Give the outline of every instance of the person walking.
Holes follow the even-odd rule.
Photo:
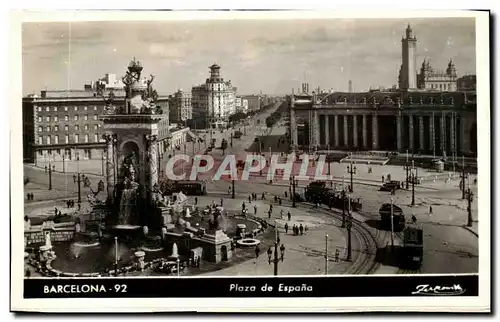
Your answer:
[[[433,214],[433,210],[432,206],[429,206],[429,214]]]
[[[339,262],[339,260],[340,254],[338,249],[336,249],[335,252],[335,262]]]
[[[284,212],[283,209],[281,209],[280,213],[280,217],[282,220],[284,216]]]
[[[291,214],[289,210],[287,214],[288,220],[289,222],[291,219]]]
[[[299,229],[300,235],[303,235],[303,232],[304,228],[302,224],[300,224]]]
[[[242,210],[244,211],[246,209],[246,205],[245,202],[242,202]]]
[[[288,232],[288,227],[289,229],[288,223],[285,223],[284,227],[286,235]]]
[[[198,203],[198,199],[196,196],[194,199],[195,203],[195,207]]]
[[[257,207],[258,206],[254,205],[254,213],[256,216],[257,212]]]
[[[268,212],[268,218],[271,219],[271,216],[272,212],[270,209]]]

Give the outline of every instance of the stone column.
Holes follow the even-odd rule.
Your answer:
[[[335,147],[339,147],[340,143],[339,142],[339,126],[338,115],[334,115],[334,128],[335,132],[334,135],[334,139]]]
[[[320,142],[319,137],[320,132],[319,121],[319,117],[318,113],[316,109],[314,109],[313,114],[313,125],[314,123],[313,132],[313,145],[312,143],[313,149],[316,149]]]
[[[414,130],[413,115],[409,114],[411,115],[408,115],[409,119],[409,149],[412,151],[414,151],[415,148],[414,143]]]
[[[114,188],[116,184],[115,179],[115,160],[114,151],[115,137],[110,133],[105,133],[102,137],[106,143],[106,177],[107,189],[108,199],[113,200],[114,194]]]
[[[325,121],[325,144],[328,146],[330,143],[329,132],[330,134],[329,121],[329,117],[331,117],[327,114],[328,115],[324,115]]]
[[[433,155],[435,155],[435,124],[434,113],[432,113],[432,114],[430,117],[430,125],[429,123],[430,131],[430,148],[433,152]]]
[[[419,148],[422,152],[425,148],[424,139],[424,121],[423,116],[420,116],[418,117],[419,121]]]
[[[147,156],[146,160],[147,164],[147,185],[150,191],[152,190],[154,186],[158,183],[158,167],[157,162],[158,158],[157,143],[156,145],[157,135],[146,135],[147,145]]]
[[[378,117],[375,113],[372,117],[372,148],[376,150],[377,148],[378,150]]]
[[[363,114],[362,121],[362,126],[363,144],[363,148],[368,148],[367,139],[367,115],[365,114]]]
[[[397,126],[397,139],[396,137],[397,143],[397,150],[400,151],[401,151],[402,147],[402,143],[401,126],[401,116],[396,116]]]
[[[446,117],[444,112],[443,111],[441,118],[441,123],[440,134],[441,140],[440,138],[441,145],[440,150],[442,155],[444,156],[446,153],[446,137],[447,139],[446,132]]]
[[[357,122],[357,115],[353,115],[353,146],[356,147],[358,146],[358,139]]]
[[[348,128],[348,116],[346,115],[343,116],[344,121],[343,123],[344,139],[343,146],[347,147],[348,145],[348,133],[349,135]]]

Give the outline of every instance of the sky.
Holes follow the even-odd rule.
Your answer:
[[[160,94],[170,94],[179,89],[189,90],[194,85],[204,83],[209,74],[209,66],[214,63],[221,65],[221,76],[238,88],[238,94],[262,93],[273,95],[288,94],[306,80],[311,88],[332,89],[346,92],[351,79],[354,91],[363,91],[381,86],[388,87],[396,84],[401,60],[401,39],[409,22],[417,39],[417,67],[425,59],[430,59],[433,68],[445,70],[450,57],[454,61],[459,76],[476,73],[475,44],[475,18],[428,18],[423,19],[357,19],[269,20],[181,21],[147,22],[104,22],[24,23],[22,29],[23,94],[38,93],[43,90],[83,89],[83,85],[102,77],[107,73],[124,76],[128,64],[134,57],[142,63],[144,76],[156,75],[154,86]]]

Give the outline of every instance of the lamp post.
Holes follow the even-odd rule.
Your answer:
[[[351,164],[347,166],[347,171],[350,175],[350,183],[351,183],[349,188],[349,192],[353,193],[353,174],[357,173],[356,172],[356,166],[353,166],[352,159],[352,155],[351,158]]]
[[[342,210],[342,223],[341,228],[345,228],[346,224],[346,218],[345,214],[346,210],[346,194],[345,187],[343,187],[342,194],[342,205],[343,203]]]
[[[290,178],[291,189],[292,205],[293,208],[296,208],[296,197],[295,199],[296,183],[295,177],[293,174]]]
[[[468,227],[472,227],[473,222],[472,213],[472,203],[474,196],[474,194],[469,187],[467,190],[466,195],[468,203],[467,212],[468,210],[468,218],[467,225]]]
[[[409,175],[410,167],[408,159],[408,150],[406,150],[406,162],[404,168],[406,172],[406,189],[409,189]]]
[[[465,179],[468,179],[468,175],[465,171],[465,167],[464,156],[462,156],[462,166],[461,181],[462,199],[466,199],[466,191],[467,189],[465,187]]]
[[[325,234],[325,275],[328,275],[328,234]]]
[[[393,203],[394,201],[392,195],[390,198],[391,206],[390,211],[391,229],[391,248],[393,251],[394,247],[394,218],[393,213],[394,215],[393,208]]]
[[[417,178],[415,169],[414,165],[414,161],[412,159],[412,165],[411,178],[410,178],[412,185],[412,198],[411,205],[414,206],[415,204],[415,185]]]
[[[50,160],[50,155],[49,157],[49,161],[48,172],[49,186],[48,190],[52,190],[52,166]]]
[[[115,272],[115,276],[118,276],[118,237],[116,236],[114,237],[115,243]]]
[[[348,219],[346,224],[347,226],[348,238],[348,242],[347,259],[345,260],[350,261],[351,261],[352,257],[352,249],[351,238],[352,218],[350,200],[350,195],[348,195]]]
[[[274,258],[272,258],[273,252],[270,246],[267,252],[269,265],[274,264],[274,276],[278,276],[278,264],[281,260],[282,263],[284,260],[285,247],[282,243],[279,249],[280,253],[278,255],[278,241],[276,241],[274,245]]]

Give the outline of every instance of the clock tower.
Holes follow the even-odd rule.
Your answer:
[[[125,85],[126,99],[121,102],[114,101],[114,97],[110,97],[106,102],[106,113],[100,117],[104,124],[104,133],[103,137],[106,142],[106,171],[108,202],[116,207],[119,212],[123,205],[122,195],[124,191],[134,191],[134,200],[137,200],[137,209],[148,209],[153,203],[153,196],[157,187],[159,170],[157,140],[159,122],[165,118],[157,102],[158,95],[151,85],[155,77],[151,75],[149,79],[141,76],[143,68],[140,62],[134,59],[130,62],[126,74],[122,79]]]

